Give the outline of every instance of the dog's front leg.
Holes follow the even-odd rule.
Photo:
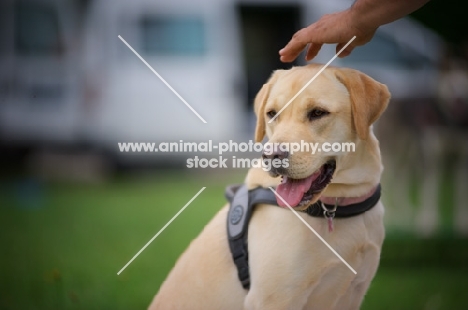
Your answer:
[[[245,310],[291,310],[295,309],[300,310],[304,308],[307,302],[308,295],[310,294],[310,290],[305,291],[303,290],[291,291],[293,290],[287,290],[283,292],[268,292],[261,289],[257,290],[253,288],[248,294],[245,300],[244,307]]]
[[[251,286],[244,304],[246,310],[268,309],[281,310],[299,310],[304,308],[311,293],[327,268],[325,258],[323,261],[324,265],[321,265],[321,253],[314,253],[314,248],[317,244],[313,234],[290,211],[270,206],[258,206],[253,215],[249,228],[249,257]],[[322,229],[319,224],[318,230]]]

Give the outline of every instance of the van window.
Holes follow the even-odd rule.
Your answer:
[[[52,6],[42,3],[18,3],[15,7],[14,38],[15,52],[21,55],[56,55],[60,54],[61,50],[59,35],[59,28],[57,12]]]
[[[196,56],[200,56],[204,54],[206,45],[204,23],[201,18],[194,16],[163,16],[147,15],[142,18],[140,23],[141,27],[142,43],[143,51],[148,54],[161,55]]]

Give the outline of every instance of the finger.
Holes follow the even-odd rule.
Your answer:
[[[279,53],[281,57],[280,58],[281,61],[286,62],[291,62],[295,60],[304,49],[307,45],[308,44],[297,42],[298,41],[294,42],[292,41],[286,45]]]
[[[306,61],[310,61],[311,60],[315,57],[316,57],[322,46],[322,44],[312,43],[310,43],[307,50],[306,57]]]
[[[279,51],[280,57],[281,55],[280,60],[284,62],[290,62],[297,58],[297,57],[304,49],[307,45],[306,41],[302,40],[304,29],[302,29],[295,33],[292,38],[289,42],[284,48]]]
[[[351,53],[355,47],[350,44],[342,51],[341,52],[338,56],[338,57],[342,58],[347,56],[351,54]],[[336,52],[338,55],[338,52],[348,43],[338,43],[336,47]]]

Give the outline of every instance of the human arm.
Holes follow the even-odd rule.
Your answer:
[[[354,35],[356,38],[339,56],[344,57],[350,54],[353,49],[357,46],[363,45],[370,41],[379,26],[392,22],[409,14],[415,11],[427,3],[430,0],[357,0],[349,9],[336,13],[325,15],[316,22],[302,29],[295,33],[289,43],[279,52],[281,61],[286,62],[292,62],[302,51],[308,45],[306,56],[306,60],[310,60],[316,56],[320,50],[323,44],[337,44],[336,49],[337,52],[347,44]]]

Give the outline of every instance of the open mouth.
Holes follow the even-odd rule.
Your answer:
[[[332,180],[336,165],[335,159],[324,164],[318,170],[308,177],[303,179],[293,179],[286,176],[282,176],[282,182],[277,188],[277,192],[286,202],[289,206],[294,207],[298,206],[300,207],[308,205],[312,200],[318,196]],[[276,197],[278,205],[284,207],[288,206],[278,197]]]

